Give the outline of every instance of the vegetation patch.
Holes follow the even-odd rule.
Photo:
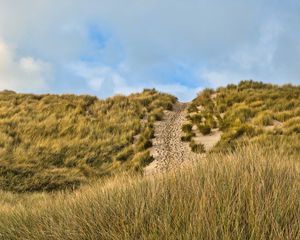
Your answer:
[[[199,143],[196,143],[193,139],[190,143],[190,147],[193,152],[198,153],[205,153],[205,148],[203,144]]]
[[[200,124],[198,125],[197,126],[201,134],[202,133],[203,135],[207,135],[211,133],[211,127],[207,125]]]
[[[284,134],[284,136],[287,140],[294,134],[299,136],[300,90],[300,86],[286,85],[280,86],[262,83],[263,82],[247,81],[241,81],[238,85],[233,84],[213,90],[207,89],[198,94],[197,98],[193,100],[189,108],[189,114],[187,117],[191,124],[198,126],[198,130],[203,134],[209,134],[209,128],[219,128],[223,133],[221,140],[215,149],[222,150],[235,148],[236,144],[243,142],[255,141],[264,135],[270,135],[275,136]],[[202,115],[201,119],[194,116]],[[300,141],[295,142],[300,146]]]
[[[186,133],[191,133],[192,131],[192,129],[193,125],[189,123],[188,124],[184,124],[182,127],[182,131]]]
[[[13,92],[0,92],[0,189],[17,192],[48,191],[68,189],[73,189],[91,180],[111,175],[123,169],[136,169],[136,155],[140,157],[140,152],[144,153],[152,144],[151,140],[154,136],[153,121],[161,120],[165,109],[170,109],[177,99],[170,95],[160,93],[153,89],[147,89],[139,94],[133,94],[127,97],[121,95],[102,100],[92,96],[58,95],[43,95],[17,94]],[[142,165],[149,161],[143,160]]]
[[[13,240],[26,239],[36,240],[41,239],[61,240],[70,239],[74,240],[89,239],[122,239],[126,240],[137,239],[276,239],[300,239],[299,224],[300,220],[299,155],[287,154],[285,146],[291,143],[283,141],[279,146],[271,144],[270,147],[263,144],[240,147],[234,153],[218,154],[210,154],[207,158],[188,168],[170,172],[166,174],[143,177],[137,175],[129,176],[119,176],[79,189],[72,193],[38,194],[22,195],[0,192],[0,238]],[[138,153],[143,157],[145,153]]]

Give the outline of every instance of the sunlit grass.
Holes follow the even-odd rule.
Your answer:
[[[288,155],[281,149],[265,149],[254,145],[242,148],[235,152],[224,155],[216,154],[211,155],[205,160],[181,170],[165,174],[146,177],[130,176],[121,176],[78,190],[71,194],[56,194],[55,197],[46,194],[34,195],[30,197],[23,196],[17,200],[10,194],[1,193],[2,203],[0,210],[0,236],[4,239],[131,239],[300,239],[300,192],[299,155],[292,154]]]
[[[286,138],[286,141],[290,141],[295,149],[300,149],[300,141],[293,142],[291,137],[300,133],[299,121],[300,107],[300,86],[286,85],[280,86],[251,81],[242,81],[236,85],[231,84],[225,87],[221,87],[215,90],[207,89],[201,92],[192,102],[189,109],[188,119],[193,125],[198,126],[201,133],[206,134],[210,132],[201,131],[206,127],[208,129],[218,127],[223,133],[220,141],[214,150],[222,150],[234,149],[236,145],[243,141],[246,142],[265,138],[265,134],[271,136],[275,139],[280,138]]]
[[[164,109],[171,109],[173,104],[177,100],[173,96],[148,89],[139,94],[133,94],[127,97],[123,96],[117,96],[104,100],[99,100],[95,97],[89,96],[61,95],[41,95],[19,94],[8,92],[0,92],[0,189],[17,192],[50,191],[62,189],[72,189],[92,180],[107,176],[118,171],[134,169],[139,170],[151,157],[146,150],[150,147],[152,138],[151,127],[154,121],[162,118]],[[138,156],[144,157],[138,160]]]

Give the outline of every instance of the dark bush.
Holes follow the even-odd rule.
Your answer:
[[[188,142],[192,140],[192,139],[195,135],[195,133],[191,132],[185,135],[181,136],[181,141],[186,142]]]
[[[164,113],[163,112],[163,108],[158,108],[156,109],[155,109],[150,112],[148,121],[151,122],[155,121],[159,121],[163,120]]]
[[[197,124],[201,123],[203,116],[202,118],[202,114],[201,114],[197,113],[199,114],[194,114],[190,116],[193,124]]]
[[[124,148],[121,152],[120,151],[116,157],[116,160],[123,162],[127,161],[128,160],[133,156],[134,152],[133,148],[131,146],[126,148]]]
[[[189,123],[185,124],[182,126],[182,131],[186,133],[190,133],[192,130],[193,125]]]
[[[147,149],[151,147],[152,147],[152,142],[151,140],[144,137],[140,137],[137,143],[137,147],[136,145],[138,151],[142,151]]]
[[[199,125],[197,126],[199,130],[203,135],[207,135],[211,133],[211,127],[210,127],[207,125]]]
[[[193,103],[189,105],[188,110],[189,113],[196,112],[198,112],[197,105]]]
[[[151,155],[149,150],[145,150],[147,151],[138,152],[131,161],[132,161],[135,166],[135,171],[143,171],[143,168],[151,163],[154,159]]]
[[[192,140],[190,144],[191,150],[196,153],[205,153],[205,149],[204,145],[200,143],[198,144],[194,141]]]

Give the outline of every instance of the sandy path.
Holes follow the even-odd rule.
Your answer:
[[[201,159],[202,155],[197,154],[193,153],[190,149],[189,144],[181,141],[182,131],[182,126],[185,121],[187,104],[185,103],[177,103],[174,107],[173,111],[165,111],[164,120],[159,122],[155,122],[155,137],[153,140],[153,146],[151,150],[151,153],[154,158],[154,161],[144,169],[145,175],[150,174],[154,172],[160,172],[167,171],[173,168],[176,168],[183,165],[187,162]]]
[[[200,143],[204,145],[204,147],[207,152],[211,150],[221,139],[221,136],[222,132],[217,128],[213,129],[209,135],[203,135],[197,131],[196,136],[194,139],[196,143]]]

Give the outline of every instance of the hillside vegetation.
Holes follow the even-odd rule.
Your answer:
[[[40,95],[18,94],[8,91],[0,93],[0,189],[10,191],[20,192],[37,191],[48,191],[71,188],[72,189],[93,179],[109,175],[120,170],[139,170],[152,159],[147,149],[151,146],[151,139],[153,135],[153,122],[162,118],[163,109],[171,109],[176,98],[169,95],[160,93],[154,90],[146,90],[140,94],[133,94],[127,97],[123,96],[117,96],[104,100],[99,100],[95,97],[89,96],[61,95]]]
[[[120,240],[143,239],[147,240],[168,239],[204,240],[209,239],[287,239],[291,240],[300,239],[300,160],[299,155],[287,154],[284,147],[266,150],[263,146],[252,145],[247,147],[239,148],[234,153],[218,154],[212,154],[208,158],[189,168],[161,175],[157,175],[148,177],[128,176],[119,177],[78,190],[70,194],[58,194],[54,195],[38,194],[17,196],[13,194],[2,193],[0,200],[0,239],[52,240],[78,240],[87,239]]]
[[[189,106],[185,123],[186,108],[171,113],[167,123],[177,124],[163,134],[179,143],[183,140],[190,142],[193,152],[202,153],[207,150],[197,140],[201,134],[202,139],[221,133],[221,139],[215,147],[203,154],[194,154],[196,159],[177,159],[188,164],[151,175],[135,174],[151,161],[150,149],[154,135],[154,127],[165,122],[153,123],[163,118],[163,109],[171,109],[177,98],[151,90],[127,97],[118,96],[104,100],[86,96],[24,95],[9,93],[1,93],[0,144],[0,177],[0,240],[95,240],[123,240],[139,239],[143,240],[170,239],[186,240],[213,239],[282,239],[291,240],[300,239],[300,133],[299,129],[300,87],[288,85],[278,86],[250,81],[213,90],[205,89]],[[83,186],[72,191],[50,191],[78,187]],[[160,141],[166,151],[171,151],[171,147]],[[174,121],[176,113],[183,121]],[[184,134],[180,140],[181,129]]]
[[[186,133],[183,139],[192,140],[196,133],[191,129],[194,128],[203,135],[208,135],[212,130],[217,128],[222,131],[221,140],[213,150],[233,150],[240,142],[247,143],[251,142],[268,143],[270,147],[274,147],[284,140],[288,141],[290,144],[286,151],[297,151],[300,155],[300,87],[289,85],[280,86],[251,81],[243,81],[236,85],[231,84],[226,87],[217,88],[217,90],[207,89],[201,92],[196,99],[194,99],[189,108],[189,114],[187,117],[190,123],[184,129]]]

